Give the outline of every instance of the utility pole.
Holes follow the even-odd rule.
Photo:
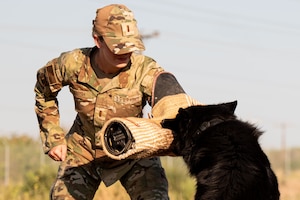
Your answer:
[[[283,164],[284,176],[287,176],[290,172],[290,158],[289,151],[288,149],[286,140],[287,140],[286,128],[286,124],[284,123],[282,123],[281,126],[282,146],[283,160]]]
[[[8,142],[6,142],[5,147],[5,179],[4,183],[7,187],[9,184],[9,178],[10,170],[9,172],[10,166],[10,150]]]
[[[9,175],[10,161],[9,157],[10,159],[10,149],[8,141],[4,138],[4,139],[1,143],[3,144],[4,148],[4,165],[5,163],[4,170],[4,185],[7,186],[9,185]]]

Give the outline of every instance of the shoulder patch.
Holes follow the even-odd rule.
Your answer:
[[[46,74],[47,80],[49,84],[51,91],[54,92],[58,91],[61,87],[62,76],[61,75],[59,70],[57,68],[57,71],[53,65],[49,65],[45,67],[46,71]]]

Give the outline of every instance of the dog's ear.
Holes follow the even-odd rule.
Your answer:
[[[234,114],[235,110],[237,106],[237,101],[233,101],[233,102],[224,103],[223,106],[225,106],[228,111],[232,114]]]

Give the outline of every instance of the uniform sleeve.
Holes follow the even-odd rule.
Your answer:
[[[137,76],[143,77],[142,78],[141,84],[143,93],[147,96],[148,96],[148,102],[151,106],[151,98],[153,91],[154,88],[153,88],[156,76],[161,73],[165,71],[164,70],[156,61],[149,57],[146,57],[145,55],[143,62],[143,69],[145,69],[145,71]]]
[[[60,118],[58,106],[57,96],[59,92],[63,86],[63,81],[62,77],[63,71],[62,67],[58,63],[58,59],[54,59],[46,64],[47,65],[38,70],[36,84],[34,89],[35,95],[35,110],[39,124],[41,140],[42,140],[44,153],[46,153],[53,147],[61,144],[65,144],[64,133],[63,129],[60,126]]]

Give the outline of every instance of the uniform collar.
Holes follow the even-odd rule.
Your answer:
[[[131,62],[129,63],[127,67],[124,68],[121,72],[111,79],[111,80],[108,84],[103,87],[102,85],[101,87],[101,82],[99,81],[97,76],[91,65],[91,56],[95,51],[97,47],[93,47],[88,51],[80,69],[78,76],[78,80],[79,82],[88,84],[91,87],[96,91],[99,93],[100,92],[102,93],[114,88],[120,88],[119,76],[130,68],[131,64]]]

